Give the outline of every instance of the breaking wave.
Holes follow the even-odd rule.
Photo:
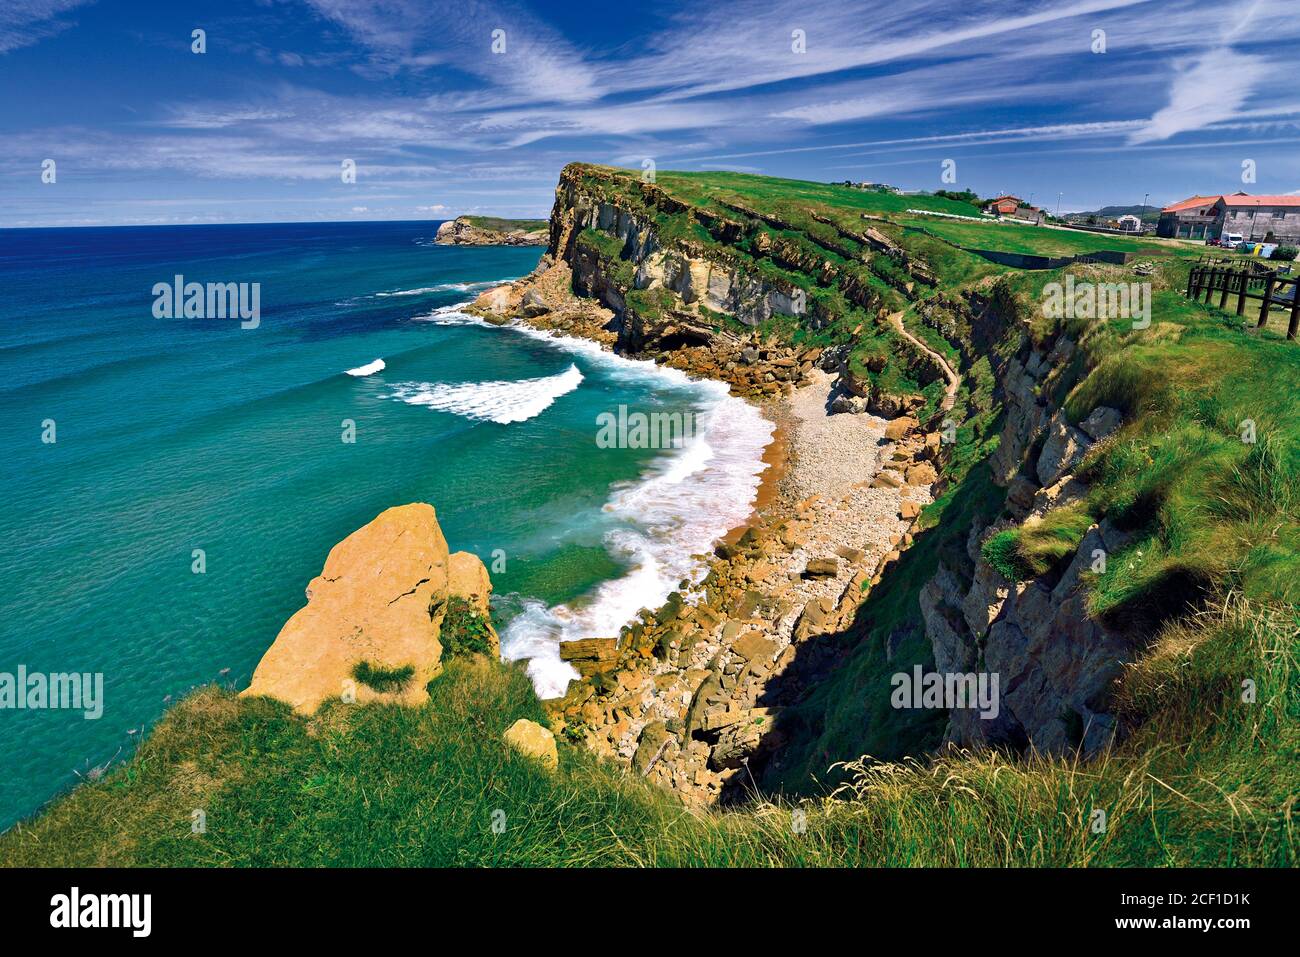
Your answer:
[[[766,464],[761,456],[773,437],[774,425],[754,406],[731,395],[724,383],[693,380],[678,370],[614,355],[595,343],[518,325],[506,326],[598,364],[614,379],[655,380],[660,387],[689,388],[699,424],[692,441],[656,459],[639,480],[615,489],[604,510],[609,529],[604,534],[605,547],[628,569],[622,576],[605,581],[579,600],[550,607],[535,599],[523,599],[522,609],[502,634],[502,656],[508,660],[528,660],[528,672],[540,697],[559,697],[578,672],[558,656],[561,642],[590,637],[613,637],[644,608],[658,608],[683,579],[696,582],[705,569],[698,556],[708,552],[722,536],[748,519]],[[476,321],[470,316],[452,317],[452,309],[442,315],[446,323]]]
[[[358,377],[365,377],[384,370],[386,367],[386,363],[382,358],[378,358],[369,363],[350,369],[346,370],[347,375]]]
[[[511,381],[493,381],[457,384],[437,383],[403,383],[396,385],[390,397],[407,403],[459,415],[473,420],[507,424],[525,421],[539,415],[553,404],[556,399],[576,389],[583,380],[583,374],[574,363],[563,372],[548,377]]]
[[[423,295],[438,292],[455,291],[466,292],[490,288],[512,281],[508,279],[496,279],[487,281],[467,282],[453,282],[402,290],[385,291],[374,293],[374,296],[383,298],[390,297],[401,297]]]

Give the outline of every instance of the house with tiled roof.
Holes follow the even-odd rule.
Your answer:
[[[1234,195],[1221,197],[1216,205],[1221,233],[1240,233],[1245,241],[1255,242],[1295,244],[1300,241],[1300,195],[1264,196]]]
[[[1046,216],[1041,209],[1029,205],[1017,197],[1010,195],[1004,195],[991,200],[984,205],[983,210],[986,214],[1005,217],[1028,222],[1041,223]]]
[[[1017,197],[1009,195],[1004,195],[991,200],[984,205],[984,212],[994,215],[1012,215],[1023,202]]]
[[[1291,243],[1300,242],[1300,196],[1254,196],[1241,192],[1211,196],[1195,196],[1163,208],[1157,228],[1157,235],[1172,238],[1206,239],[1217,238],[1224,233],[1240,233],[1245,241]]]
[[[1218,224],[1216,205],[1223,197],[1219,195],[1202,196],[1197,195],[1163,208],[1157,226],[1157,236],[1173,238],[1203,239],[1217,237],[1218,233],[1217,228]]]

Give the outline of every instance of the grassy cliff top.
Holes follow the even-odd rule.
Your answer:
[[[1146,237],[1117,236],[1050,226],[1034,226],[982,217],[977,206],[935,195],[903,195],[859,189],[840,185],[727,172],[689,172],[657,171],[653,182],[669,196],[693,208],[724,216],[735,216],[737,203],[755,212],[782,219],[814,240],[830,235],[828,228],[839,227],[852,234],[879,219],[906,232],[928,233],[945,242],[968,248],[1025,253],[1047,256],[1069,256],[1109,249],[1149,257],[1196,257],[1205,251],[1200,244]],[[594,186],[627,195],[637,195],[642,183],[640,171],[574,163],[568,168]],[[977,221],[965,221],[951,216],[972,217]]]
[[[466,215],[457,218],[474,226],[483,229],[501,232],[520,231],[528,232],[547,229],[548,221],[544,219],[514,219],[484,216],[476,216]]]

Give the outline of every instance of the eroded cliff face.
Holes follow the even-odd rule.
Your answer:
[[[797,284],[764,274],[760,262],[812,278],[818,288],[830,289],[886,327],[889,310],[879,290],[850,270],[768,230],[791,230],[791,224],[731,201],[721,206],[735,217],[680,202],[654,183],[620,181],[600,170],[574,164],[562,170],[550,222],[550,243],[540,268],[567,268],[572,291],[609,309],[608,329],[619,351],[631,354],[677,352],[700,374],[728,380],[741,395],[773,394],[800,378],[790,373],[790,360],[801,366],[812,350],[779,349],[769,339],[743,331],[774,319],[786,319],[816,331],[832,321],[828,309]],[[922,404],[919,395],[899,395],[874,386],[848,368],[846,350],[828,353],[820,364],[841,373],[847,392],[863,400],[857,409],[887,416],[906,414]],[[827,230],[899,263],[907,291],[935,280],[926,264],[913,260],[882,232],[866,225],[852,234],[829,224]],[[931,353],[900,337],[889,358],[903,367],[919,389],[947,375]],[[536,298],[522,308],[531,319],[560,304]],[[846,248],[839,251],[861,264],[859,255]],[[835,239],[821,237],[818,242],[835,247]],[[736,366],[762,366],[746,374]]]
[[[1118,411],[1100,406],[1078,426],[1071,425],[1054,397],[1065,396],[1080,371],[1074,360],[1077,344],[1062,334],[1049,343],[1035,344],[1023,330],[1007,329],[1014,348],[995,366],[1004,418],[999,443],[989,462],[994,482],[1007,490],[1002,516],[970,528],[964,556],[947,557],[920,593],[920,605],[937,672],[946,673],[984,672],[998,675],[1001,703],[997,718],[982,717],[975,708],[951,710],[945,740],[963,747],[998,745],[1034,749],[1047,754],[1096,753],[1113,739],[1117,726],[1109,711],[1110,692],[1125,663],[1133,659],[1139,637],[1108,626],[1089,612],[1084,576],[1126,545],[1129,537],[1106,522],[1088,527],[1075,551],[1042,575],[1013,581],[986,558],[983,546],[994,535],[1007,528],[1032,528],[1054,512],[1084,502],[1090,486],[1075,473],[1091,448],[1121,427]],[[1005,322],[994,304],[975,297],[976,325]]]
[[[755,227],[756,221],[782,232],[791,224],[734,203],[722,205],[736,217],[682,203],[654,183],[633,183],[576,165],[562,172],[550,221],[548,250],[533,277],[481,295],[474,310],[495,321],[523,318],[531,324],[597,339],[617,349],[728,382],[741,396],[773,396],[805,383],[814,364],[840,375],[835,411],[895,416],[916,445],[900,470],[898,484],[929,486],[954,452],[937,434],[946,416],[961,422],[963,408],[952,408],[955,388],[928,420],[911,417],[920,399],[875,388],[871,375],[896,362],[920,387],[952,375],[942,358],[912,336],[871,286],[847,268]],[[996,672],[1002,702],[996,719],[982,718],[976,708],[951,711],[945,739],[961,746],[1006,745],[1054,753],[1098,751],[1116,732],[1108,701],[1113,681],[1136,650],[1137,638],[1094,618],[1088,611],[1084,576],[1126,543],[1124,533],[1105,524],[1087,529],[1073,554],[1041,575],[1012,581],[984,556],[983,544],[1002,529],[1032,525],[1085,498],[1089,487],[1077,472],[1089,449],[1121,426],[1119,413],[1101,407],[1076,425],[1067,420],[1059,405],[1082,371],[1075,342],[1062,334],[1034,343],[1022,318],[997,296],[934,294],[935,275],[880,230],[866,224],[851,236],[838,224],[835,235],[860,244],[858,256],[886,255],[900,267],[897,281],[920,317],[962,353],[962,374],[983,360],[991,366],[1002,423],[999,446],[987,462],[994,482],[1006,491],[1002,515],[975,521],[959,554],[946,554],[915,600],[938,672]],[[713,689],[706,659],[678,665],[680,636],[656,617],[657,626],[622,643],[610,638],[569,652],[589,675],[618,672],[614,696],[593,704],[589,680],[574,686],[558,717],[602,732],[609,727],[609,745],[623,757],[639,755],[680,788],[681,759],[705,740],[727,754],[698,753],[711,769],[730,762],[730,746],[740,757],[757,754],[755,743],[708,737],[730,724],[706,727],[705,711],[728,697],[721,672]],[[825,319],[800,288],[754,270],[754,255],[803,274],[874,314],[879,327],[896,330],[888,352],[849,366],[851,344],[806,350],[743,330],[782,316],[815,331]],[[661,656],[694,689],[681,701],[687,712],[658,725],[644,708],[617,704],[641,699],[643,679],[626,658]],[[723,638],[726,618],[753,619],[742,587],[714,607],[720,620],[702,623],[711,662],[752,632],[734,628]],[[785,625],[802,623],[802,632],[855,631],[850,608],[814,622],[826,609],[813,602]],[[685,693],[652,667],[644,671],[679,699]],[[715,790],[716,781],[690,765],[689,776]],[[749,713],[731,701],[727,720]],[[780,732],[766,736],[763,747],[776,747]],[[821,245],[837,241],[828,231],[817,237]]]
[[[629,209],[624,203],[632,197],[605,199],[590,191],[587,177],[567,166],[560,178],[551,220],[549,255],[571,264],[575,291],[596,298],[619,314],[626,312],[620,331],[620,346],[638,352],[658,331],[649,310],[628,306],[606,255],[580,241],[583,229],[595,229],[619,243],[619,254],[633,269],[631,286],[638,290],[664,289],[675,294],[684,306],[696,306],[733,316],[743,325],[753,326],[777,313],[794,316],[799,314],[795,305],[796,288],[763,281],[742,272],[735,261],[729,261],[724,248],[688,239],[663,242],[651,217],[656,211],[678,216],[698,215],[651,183],[641,183],[636,198],[641,209]],[[738,239],[741,226],[709,220],[711,234]]]
[[[635,286],[639,289],[662,287],[675,293],[684,303],[731,315],[743,324],[753,326],[775,315],[798,317],[814,328],[826,319],[795,284],[755,274],[733,248],[743,240],[751,239],[753,255],[788,270],[815,278],[823,286],[836,285],[848,302],[874,313],[883,305],[878,291],[826,258],[783,238],[753,231],[754,222],[782,231],[794,228],[787,221],[732,201],[720,204],[730,215],[682,203],[652,182],[640,182],[633,191],[620,182],[616,192],[600,193],[601,172],[574,164],[562,170],[551,220],[549,255],[575,265],[575,281],[584,283],[585,271],[578,268],[580,231],[591,228],[610,235],[621,243],[621,255],[636,266]],[[911,260],[903,249],[877,229],[867,226],[851,233],[825,219],[826,228],[869,249],[892,255],[911,278],[904,281],[909,293],[917,282],[933,284],[936,278],[925,264]],[[823,235],[818,243],[852,260],[858,254]],[[655,225],[668,216],[680,220],[668,238]],[[589,287],[594,295],[603,292],[599,281]]]

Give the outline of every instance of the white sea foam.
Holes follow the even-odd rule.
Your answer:
[[[410,382],[397,384],[391,397],[410,404],[452,413],[475,420],[506,424],[525,421],[541,414],[558,398],[576,389],[584,379],[577,365],[571,364],[564,372],[548,377],[510,381],[491,381],[459,384]]]
[[[730,395],[724,383],[692,380],[682,372],[614,355],[592,342],[516,325],[507,327],[598,363],[615,379],[651,381],[660,386],[689,388],[702,424],[691,443],[656,460],[640,480],[617,489],[604,509],[610,527],[605,536],[606,547],[629,568],[623,576],[603,582],[579,601],[548,608],[539,601],[528,600],[502,636],[502,655],[508,660],[528,659],[528,672],[540,696],[560,696],[577,672],[559,657],[560,642],[591,637],[612,637],[642,609],[660,606],[682,579],[696,581],[703,574],[703,563],[692,557],[707,552],[726,532],[747,520],[765,467],[762,456],[775,428],[754,406]],[[441,319],[446,322],[472,321],[474,317],[452,318],[450,309]]]
[[[451,282],[413,288],[383,291],[355,296],[334,302],[336,306],[352,306],[367,300],[372,300],[377,298],[410,297],[441,292],[475,292],[512,282],[516,276],[498,279],[468,282]],[[454,309],[465,304],[460,302]]]
[[[375,293],[375,297],[400,297],[422,295],[436,292],[453,291],[466,292],[494,287],[512,281],[508,279],[496,279],[487,281],[469,282],[454,282],[403,290],[384,291]]]
[[[386,363],[382,358],[378,358],[369,363],[350,369],[346,370],[346,374],[357,377],[364,377],[382,371],[386,368]]]
[[[467,304],[463,302],[437,308],[425,314],[412,317],[412,321],[428,322],[439,325],[470,325],[491,326],[486,321],[463,311],[463,307]]]

